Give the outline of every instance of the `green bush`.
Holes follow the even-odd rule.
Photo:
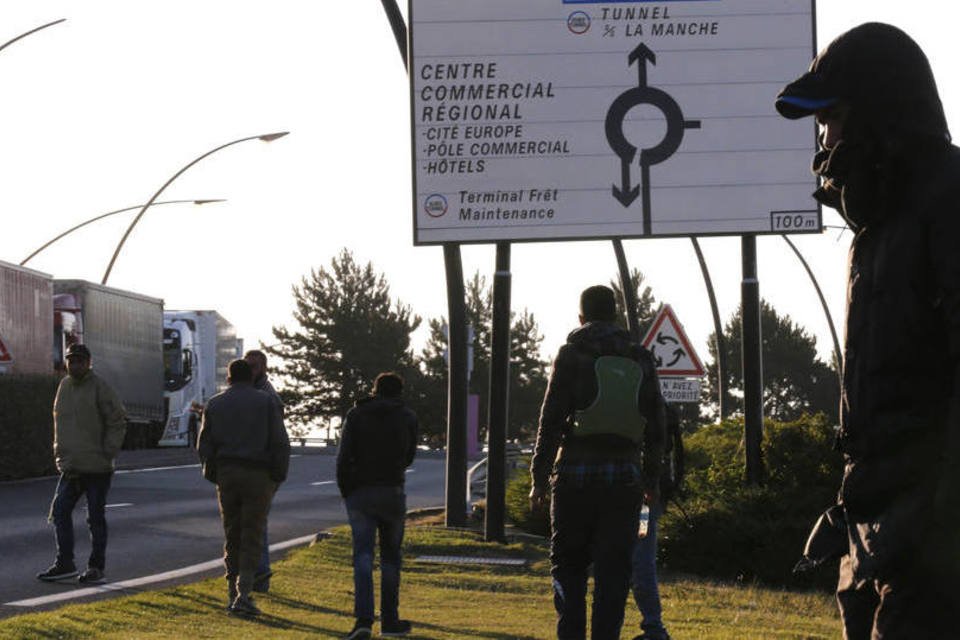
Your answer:
[[[57,376],[0,376],[0,481],[52,474],[56,472],[53,454],[53,427],[52,408],[58,382]]]
[[[665,568],[725,579],[754,580],[781,585],[835,585],[835,566],[822,568],[803,578],[795,578],[790,571],[799,558],[808,533],[819,514],[835,502],[841,474],[841,458],[833,448],[835,430],[821,414],[787,423],[767,421],[764,427],[763,457],[767,475],[764,484],[758,487],[744,487],[743,420],[731,420],[701,428],[686,439],[687,467],[683,508],[670,507],[661,522],[660,535],[661,562]]]
[[[522,530],[532,534],[546,537],[550,535],[550,525],[549,514],[547,510],[537,513],[531,512],[529,504],[529,495],[532,483],[529,471],[529,460],[524,460],[513,474],[506,487],[505,503],[507,516],[512,523]]]

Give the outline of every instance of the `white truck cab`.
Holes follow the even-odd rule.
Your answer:
[[[164,378],[165,397],[167,405],[167,421],[159,446],[195,446],[203,407],[209,398],[226,387],[226,369],[229,361],[242,356],[242,341],[237,339],[234,327],[216,311],[208,310],[164,311],[163,348],[165,373]]]

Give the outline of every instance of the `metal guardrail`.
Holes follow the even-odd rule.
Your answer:
[[[326,446],[336,446],[337,441],[334,439],[319,437],[290,437],[291,445],[297,444],[301,447],[305,447],[308,443],[313,444],[323,444]]]

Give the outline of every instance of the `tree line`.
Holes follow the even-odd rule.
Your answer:
[[[371,381],[380,371],[393,370],[405,378],[405,399],[420,418],[424,442],[436,447],[445,443],[447,402],[446,318],[428,318],[426,344],[417,353],[411,339],[424,321],[408,304],[392,297],[387,279],[372,263],[360,264],[348,249],[342,249],[327,265],[313,270],[292,286],[294,327],[273,326],[274,343],[262,347],[272,357],[272,369],[279,380],[289,429],[296,435],[304,434],[310,426],[337,425],[356,400],[368,394]],[[835,365],[822,362],[816,354],[816,339],[786,316],[780,316],[766,301],[761,303],[761,322],[763,341],[765,415],[780,421],[792,420],[803,414],[823,413],[835,422],[839,390]],[[527,441],[534,436],[548,376],[548,363],[541,352],[543,337],[534,314],[526,308],[511,315],[508,439]],[[479,395],[481,442],[486,436],[492,316],[492,289],[486,278],[477,273],[465,283],[467,324],[472,327],[472,371],[468,381],[469,393]],[[724,373],[729,403],[742,414],[742,373],[740,365],[740,317],[739,310],[723,328],[728,367]],[[694,406],[683,407],[688,429],[717,415],[718,402],[715,334],[710,336],[710,357],[699,410]],[[630,286],[635,290],[641,334],[646,333],[660,306],[640,271],[632,270]],[[620,285],[616,279],[609,282],[622,301]]]

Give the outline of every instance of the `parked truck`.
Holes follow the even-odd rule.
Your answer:
[[[242,342],[237,338],[235,328],[216,311],[208,310],[164,311],[163,348],[165,368],[165,396],[168,412],[164,431],[159,446],[195,446],[202,409],[210,397],[226,388],[227,365],[231,360],[242,356]]]
[[[50,275],[9,263],[0,261],[0,374],[49,374],[53,345],[53,280]]]
[[[54,279],[53,284],[53,324],[54,366],[62,370],[64,350],[73,343],[86,343],[93,355],[93,370],[117,392],[127,410],[128,426],[124,447],[133,448],[157,446],[166,420],[164,392],[163,327],[163,300],[80,280],[66,280]]]

